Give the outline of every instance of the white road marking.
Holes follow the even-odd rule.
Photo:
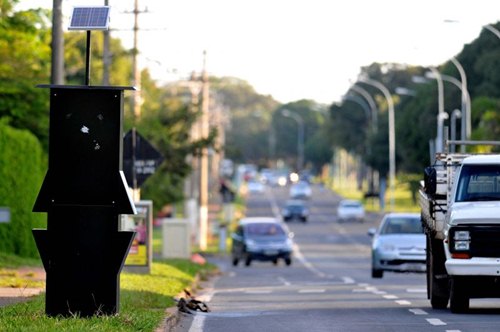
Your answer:
[[[277,279],[285,285],[283,286],[291,286],[291,283],[288,281],[283,277],[278,277]]]
[[[378,295],[384,295],[388,293],[385,291],[374,291],[373,294]]]
[[[426,311],[419,309],[409,309],[409,311],[416,315],[427,315],[428,313]]]
[[[188,332],[201,332],[203,331],[204,323],[206,316],[202,315],[195,315],[192,322]]]
[[[398,297],[394,295],[384,295],[383,297],[386,299],[393,300],[398,299]]]
[[[309,262],[307,261],[300,251],[298,244],[294,244],[294,254],[297,259],[309,270],[314,274],[319,277],[323,278],[327,275],[316,268]]]
[[[343,277],[341,278],[345,284],[354,284],[355,282],[353,278],[349,277]]]
[[[244,292],[247,294],[269,294],[273,292],[270,290],[248,290]]]
[[[415,288],[413,289],[407,289],[406,292],[411,293],[425,293],[428,291],[424,288]]]
[[[365,288],[356,288],[358,289],[353,289],[352,292],[357,293],[364,293],[371,292]]]
[[[299,293],[305,294],[308,293],[323,293],[327,290],[323,289],[302,289],[297,292]]]
[[[447,324],[439,319],[435,318],[429,318],[427,319],[426,319],[431,325],[436,326],[440,326],[447,325]]]
[[[402,305],[409,305],[413,304],[409,301],[405,300],[399,300],[395,301],[397,304]]]

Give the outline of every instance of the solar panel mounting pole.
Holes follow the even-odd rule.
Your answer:
[[[85,81],[85,85],[89,86],[90,84],[90,64],[91,44],[91,30],[87,30],[86,50],[86,64]]]

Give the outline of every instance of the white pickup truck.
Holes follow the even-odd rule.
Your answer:
[[[468,310],[470,298],[500,298],[500,155],[472,155],[456,153],[441,153],[437,155],[435,166],[426,168],[420,192],[420,203],[422,215],[422,222],[427,238],[427,294],[433,308],[445,309],[449,300],[451,313],[460,313]]]

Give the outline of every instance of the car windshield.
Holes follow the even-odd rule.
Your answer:
[[[246,232],[247,236],[251,237],[262,236],[268,236],[285,235],[285,232],[281,226],[273,223],[258,223],[254,224],[250,224],[246,226]]]
[[[496,201],[500,200],[500,168],[495,165],[464,165],[461,171],[460,178],[457,189],[457,195],[456,200],[457,202],[478,201]]]
[[[421,222],[419,217],[389,217],[384,224],[380,233],[381,234],[418,234],[423,233]]]
[[[341,206],[345,208],[358,208],[362,205],[360,203],[352,202],[348,203],[342,203]]]

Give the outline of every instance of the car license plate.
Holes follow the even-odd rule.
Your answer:
[[[409,270],[414,271],[423,271],[425,268],[425,266],[420,264],[408,264],[406,268]]]
[[[264,254],[268,256],[273,256],[278,254],[278,251],[276,250],[267,250],[263,252],[265,253]]]

